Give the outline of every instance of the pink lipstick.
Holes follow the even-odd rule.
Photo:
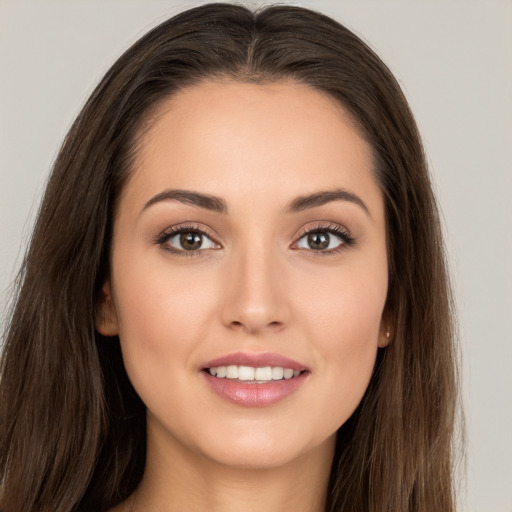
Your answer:
[[[262,407],[271,405],[284,399],[296,391],[305,383],[310,372],[306,366],[298,362],[280,355],[271,353],[255,354],[242,353],[240,352],[215,359],[204,364],[202,368],[202,374],[210,388],[220,397],[235,404],[248,407]]]

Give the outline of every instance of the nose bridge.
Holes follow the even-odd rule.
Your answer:
[[[275,248],[270,243],[264,243],[261,239],[255,243],[243,244],[234,251],[228,270],[228,281],[227,292],[224,303],[223,320],[225,324],[242,328],[249,332],[253,333],[266,328],[277,328],[284,325],[287,320],[285,295],[280,285],[282,274],[281,266]]]

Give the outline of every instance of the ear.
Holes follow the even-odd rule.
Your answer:
[[[117,317],[110,289],[110,284],[107,280],[103,286],[98,300],[96,322],[96,330],[104,336],[114,336],[118,334],[118,324]]]
[[[382,316],[379,335],[378,344],[378,348],[384,348],[391,344],[394,337],[394,328],[393,324],[391,320],[392,316],[387,309]]]

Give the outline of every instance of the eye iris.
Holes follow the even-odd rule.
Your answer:
[[[198,233],[190,232],[180,234],[180,242],[182,247],[187,250],[195,250],[200,248],[202,244],[202,236]]]
[[[308,244],[312,249],[321,250],[326,249],[329,245],[330,240],[328,233],[320,233],[310,233],[308,236]]]

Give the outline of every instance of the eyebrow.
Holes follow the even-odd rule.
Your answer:
[[[371,218],[371,216],[368,208],[361,198],[355,194],[344,189],[337,189],[333,190],[322,191],[308,195],[298,197],[289,203],[284,212],[291,213],[297,212],[321,206],[334,201],[347,201],[355,204],[362,208]]]
[[[157,203],[169,200],[175,200],[185,204],[191,205],[219,213],[227,214],[228,210],[225,200],[219,197],[192,191],[176,189],[178,190],[166,190],[156,195],[147,201],[143,207],[142,211]],[[333,190],[321,191],[308,195],[300,196],[291,201],[285,208],[285,213],[294,213],[321,206],[334,201],[347,201],[355,204],[360,207],[371,217],[368,208],[361,198],[355,194],[344,189],[337,189]]]
[[[191,205],[219,213],[226,214],[228,210],[226,203],[222,198],[206,194],[184,190],[166,190],[149,199],[144,206],[142,211],[159,202],[170,200],[175,200],[185,204]]]

